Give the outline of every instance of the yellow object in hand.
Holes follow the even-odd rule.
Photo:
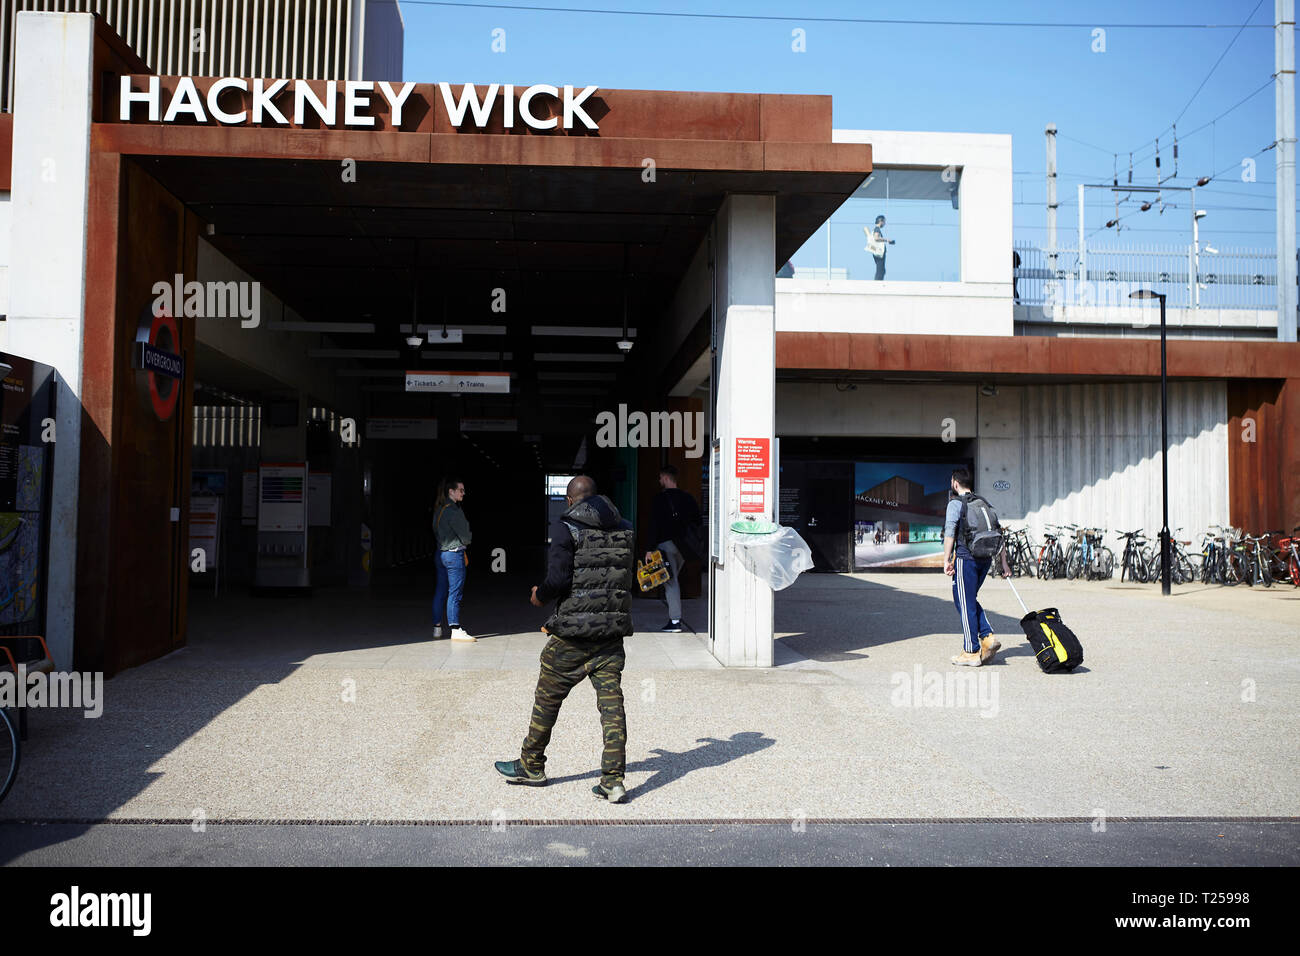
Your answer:
[[[649,562],[637,562],[637,576],[639,587],[644,593],[668,582],[670,575],[669,570],[659,550],[649,553]]]

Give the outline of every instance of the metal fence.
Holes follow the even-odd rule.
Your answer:
[[[1168,308],[1276,310],[1276,256],[1273,249],[1201,246],[1198,254],[1192,246],[1135,246],[1121,249],[1085,247],[1081,255],[1078,247],[1057,247],[1054,268],[1048,250],[1029,243],[1015,243],[1019,264],[1014,270],[1016,303],[1041,306],[1050,300],[1064,305],[1142,305],[1127,298],[1132,291],[1146,288],[1166,295]]]

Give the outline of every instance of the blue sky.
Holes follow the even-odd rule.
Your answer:
[[[551,0],[551,6],[600,10],[705,13],[720,17],[652,16],[528,10],[400,0],[405,24],[405,79],[426,82],[594,84],[608,88],[831,94],[835,127],[1011,133],[1014,140],[1016,240],[1044,240],[1044,125],[1057,123],[1061,233],[1074,236],[1076,183],[1110,182],[1117,157],[1121,183],[1127,181],[1130,150],[1134,153],[1134,184],[1154,181],[1154,137],[1160,135],[1161,175],[1172,173],[1172,122],[1178,117],[1180,175],[1170,185],[1191,185],[1199,175],[1220,174],[1208,188],[1197,192],[1202,241],[1218,245],[1273,247],[1275,151],[1259,152],[1274,140],[1274,99],[1272,85],[1196,133],[1270,80],[1273,69],[1273,0],[1232,2],[955,3],[717,0],[660,3],[617,0]],[[1120,239],[1126,243],[1168,244],[1189,242],[1186,210],[1129,214]],[[1068,23],[1074,26],[954,26],[815,22],[816,17]],[[1089,206],[1090,231],[1115,214],[1108,198]],[[807,52],[791,52],[791,30],[805,29]],[[1241,159],[1254,157],[1257,182],[1242,182]],[[492,29],[505,29],[506,52],[492,52]],[[1094,52],[1096,28],[1104,29],[1105,52]],[[1219,29],[1175,28],[1179,24],[1231,24]],[[1226,54],[1200,92],[1195,92],[1225,50]],[[744,15],[783,18],[774,20],[736,19]]]

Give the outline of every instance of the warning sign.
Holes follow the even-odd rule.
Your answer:
[[[741,478],[740,483],[739,508],[740,513],[766,513],[765,492],[765,481],[761,479],[749,479]]]
[[[736,438],[736,459],[735,469],[736,477],[748,477],[765,478],[770,477],[770,438]]]

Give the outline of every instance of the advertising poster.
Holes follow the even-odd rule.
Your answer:
[[[39,620],[42,561],[42,530],[45,475],[48,461],[47,446],[40,443],[44,410],[37,408],[40,386],[36,380],[38,363],[6,354],[2,359],[11,369],[0,384],[0,633],[20,633]]]
[[[225,497],[227,490],[227,473],[223,470],[191,470],[191,496],[210,496]]]
[[[859,462],[854,463],[854,517],[853,540],[855,564],[858,568],[889,567],[943,567],[943,526],[953,468],[969,462]]]
[[[190,556],[197,549],[202,549],[206,569],[212,571],[219,565],[219,545],[221,498],[214,496],[205,495],[192,498],[190,506],[189,549]]]

